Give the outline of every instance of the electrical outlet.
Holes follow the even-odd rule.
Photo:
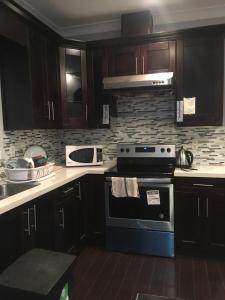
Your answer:
[[[192,148],[193,150],[197,150],[198,146],[198,141],[199,140],[196,139],[192,140]]]

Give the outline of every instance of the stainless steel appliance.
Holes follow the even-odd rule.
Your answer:
[[[191,151],[187,150],[185,150],[182,146],[180,150],[178,150],[177,155],[176,162],[178,167],[185,168],[191,168],[194,158],[194,157]]]
[[[67,146],[66,147],[66,166],[83,166],[98,165],[102,165],[103,163],[103,147],[99,145],[69,145]]]
[[[121,76],[109,77],[105,77],[103,80],[103,86],[105,90],[121,89],[134,88],[146,87],[159,86],[163,86],[172,85],[173,81],[173,72],[163,72],[161,73],[143,74],[137,75]]]
[[[174,193],[173,180],[174,168],[176,160],[175,145],[143,145],[119,144],[117,150],[117,166],[106,173],[105,184],[105,202],[106,224],[106,247],[110,250],[141,253],[145,254],[174,257]],[[118,198],[114,197],[111,190],[112,184],[112,177],[137,177],[140,198],[134,198],[130,197]],[[151,205],[148,198],[150,193],[157,193],[159,202],[155,205]]]

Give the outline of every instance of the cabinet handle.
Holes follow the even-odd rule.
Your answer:
[[[138,59],[139,58],[135,57],[135,61],[136,69],[136,76],[138,73]]]
[[[198,203],[198,217],[200,217],[200,200],[199,195],[197,199]]]
[[[214,187],[214,185],[208,184],[193,184],[193,186],[206,187]]]
[[[209,200],[207,196],[206,201],[206,218],[210,217],[209,216]]]
[[[36,232],[37,230],[37,222],[36,209],[36,205],[34,205],[33,208],[31,208],[29,209],[33,211],[34,219],[34,224],[33,225],[29,225],[35,229]]]
[[[65,195],[75,190],[73,189],[75,188],[71,187],[66,190],[65,190],[61,192]]]
[[[52,118],[53,122],[55,119],[55,115],[54,106],[54,102],[52,100]]]
[[[64,212],[64,208],[63,208],[59,210],[60,215],[61,213],[62,219],[62,223],[61,223],[58,225],[64,229],[65,227]]]
[[[85,108],[85,113],[86,121],[88,121],[88,105],[86,103]]]
[[[50,101],[48,101],[48,120],[51,120],[51,112]]]
[[[145,59],[143,55],[142,60],[143,75],[144,73],[145,75]]]
[[[182,243],[187,244],[196,244],[196,242],[191,240],[182,240]]]
[[[27,215],[27,228],[24,229],[25,232],[28,232],[28,236],[32,235],[31,234],[30,225],[30,220],[29,207],[26,212],[25,210],[24,212],[22,213]]]
[[[78,192],[77,197],[79,200],[82,200],[81,193],[81,186],[79,181],[77,184],[76,184],[78,188]]]
[[[225,244],[221,243],[211,243],[212,246],[223,247],[225,247]]]

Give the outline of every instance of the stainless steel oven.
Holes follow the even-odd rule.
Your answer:
[[[175,256],[174,251],[174,194],[173,177],[175,153],[175,147],[170,145],[162,146],[118,145],[119,158],[117,158],[117,167],[106,173],[105,184],[105,205],[106,227],[106,247],[110,250],[139,253],[171,257]],[[127,197],[114,197],[112,191],[112,177],[137,177],[138,188],[140,196],[139,198]],[[158,199],[158,203],[150,203],[148,195],[156,192]]]
[[[174,194],[173,185],[170,178],[138,178],[138,183],[140,198],[117,198],[112,195],[111,188],[112,185],[110,177],[107,177],[105,184],[105,206],[106,224],[108,226],[154,230],[169,231],[174,231]],[[159,191],[160,204],[156,205],[149,205],[147,199],[147,192],[151,190],[155,190]]]

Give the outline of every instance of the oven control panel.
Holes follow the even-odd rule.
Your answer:
[[[140,158],[144,157],[155,158],[176,158],[175,145],[153,145],[133,144],[118,144],[117,147],[117,157],[129,157],[136,158],[140,157]]]

